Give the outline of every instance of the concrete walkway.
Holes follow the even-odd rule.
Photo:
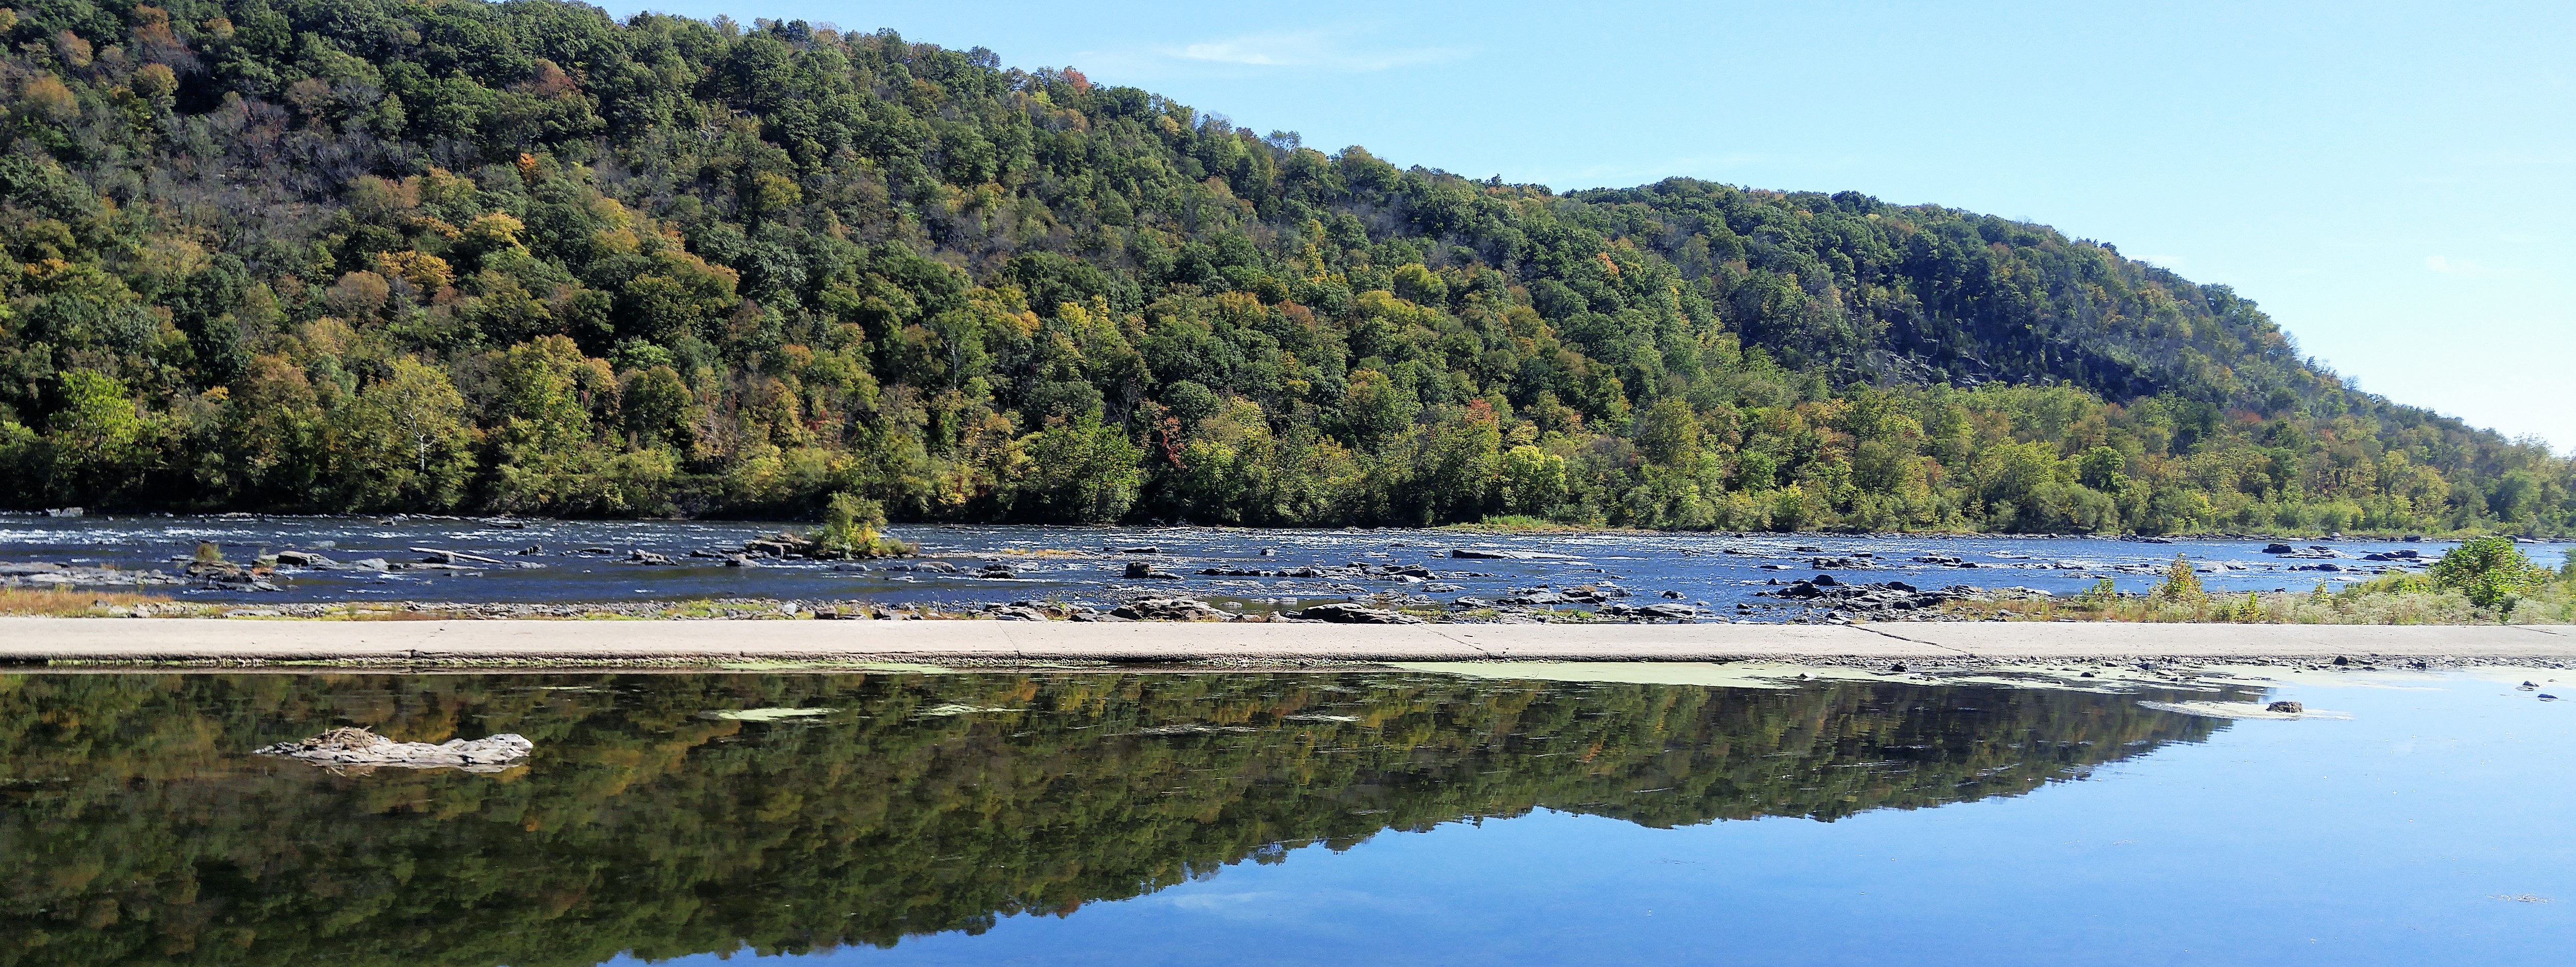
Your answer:
[[[1901,623],[1866,625],[1423,625],[1399,626],[1229,623],[1082,623],[978,621],[333,621],[213,619],[0,618],[0,664],[171,662],[383,664],[577,663],[708,664],[753,661],[992,663],[1064,661],[1177,662],[1348,662],[1481,660],[1640,661],[1796,660],[1820,662],[2163,659],[2180,660],[2331,658],[2555,663],[2576,660],[2576,626],[2498,626],[2149,625],[2098,623]]]

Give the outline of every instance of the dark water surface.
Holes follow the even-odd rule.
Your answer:
[[[201,542],[215,543],[233,561],[291,548],[315,550],[336,561],[420,562],[414,547],[460,550],[533,566],[469,571],[279,569],[279,593],[217,588],[181,589],[183,596],[214,601],[417,600],[468,602],[617,601],[729,596],[965,604],[1036,599],[1107,606],[1144,594],[1183,594],[1258,605],[1393,594],[1433,602],[1609,582],[1651,599],[1668,590],[1726,613],[1770,584],[1824,572],[1855,582],[1902,580],[1927,589],[1958,584],[2077,592],[2108,576],[2124,591],[2144,591],[2179,552],[2199,563],[2214,591],[2299,590],[2366,577],[2393,564],[2362,560],[2373,552],[2414,551],[2428,561],[2453,545],[2442,542],[2297,541],[2331,550],[2296,559],[2265,555],[2262,540],[2180,540],[2169,543],[2098,538],[1767,535],[1628,533],[1488,535],[1436,531],[896,526],[891,532],[921,545],[927,560],[957,565],[959,574],[799,562],[740,568],[688,553],[740,549],[744,541],[794,525],[736,522],[632,522],[274,517],[52,518],[0,515],[0,561],[109,564],[132,570],[176,570]],[[1277,570],[1354,564],[1423,564],[1434,578],[1248,578],[1198,575],[1200,569]],[[1460,559],[1448,555],[1458,547],[1562,556],[1543,560]],[[1178,581],[1126,581],[1123,567],[1136,559],[1184,576]],[[1018,577],[1000,580],[973,577],[988,562],[1007,562]],[[2554,568],[2563,557],[2563,545],[2533,545],[2534,559]],[[636,549],[667,555],[674,567],[626,563]]]
[[[2576,940],[2575,703],[2544,703],[2492,675],[2328,676],[2280,687],[2106,692],[1846,680],[1775,688],[1523,681],[1400,671],[1263,674],[976,673],[372,675],[0,675],[0,965],[234,964],[583,965],[615,960],[979,964],[1002,963],[2563,963]],[[345,723],[416,741],[517,731],[537,745],[529,764],[496,775],[390,770],[351,774],[243,753]],[[2267,700],[2279,696],[2345,718],[2228,721],[2147,707],[2149,700]]]

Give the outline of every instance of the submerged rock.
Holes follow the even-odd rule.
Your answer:
[[[472,772],[498,772],[510,767],[531,753],[534,743],[515,733],[503,733],[476,740],[453,739],[443,743],[397,742],[361,728],[341,727],[301,741],[274,744],[255,750],[255,754],[296,758],[327,765],[360,767],[449,768]]]

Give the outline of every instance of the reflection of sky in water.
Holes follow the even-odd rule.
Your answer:
[[[2504,683],[2454,674],[2409,688],[2337,688],[2305,679],[2276,695],[2351,712],[2352,720],[2252,721],[2023,796],[1865,814],[1826,823],[1789,817],[1655,830],[1608,818],[1550,812],[1416,833],[1385,832],[1342,853],[1301,847],[1274,864],[1237,863],[1206,879],[1069,914],[1010,917],[980,937],[954,933],[907,939],[891,950],[851,948],[780,960],[825,964],[1504,963],[2003,964],[2007,963],[2564,964],[2576,935],[2576,838],[2567,834],[2576,788],[2576,702],[2545,703]],[[2576,673],[2553,672],[2555,689],[2576,685]],[[668,962],[712,966],[715,955]]]
[[[185,593],[210,599],[301,600],[582,601],[714,596],[967,603],[1030,599],[1109,603],[1148,593],[1243,599],[1335,599],[1387,591],[1446,601],[1461,596],[1493,597],[1515,589],[1614,582],[1647,598],[1667,590],[1724,608],[1765,587],[1823,569],[1851,581],[1902,580],[1927,589],[1959,584],[2075,592],[2109,576],[2125,591],[2144,591],[2178,552],[2204,564],[2203,580],[2216,591],[2298,589],[2365,576],[2384,565],[2359,559],[2375,551],[2414,550],[2430,559],[2452,546],[2444,542],[2332,542],[2338,559],[2287,559],[2261,554],[2263,540],[2178,540],[2167,544],[2092,538],[1660,534],[1492,535],[1408,530],[1292,531],[1198,528],[896,527],[893,534],[922,544],[926,554],[973,571],[986,561],[1009,561],[1020,576],[1010,581],[876,568],[861,573],[808,562],[733,569],[689,551],[734,551],[746,540],[792,525],[733,522],[530,521],[513,527],[480,520],[333,518],[46,518],[0,515],[0,561],[84,562],[136,569],[171,569],[201,541],[215,542],[235,561],[286,548],[317,548],[335,560],[419,561],[413,546],[469,551],[543,568],[470,572],[282,571],[281,594],[199,590]],[[1355,563],[1425,565],[1441,575],[1429,581],[1205,577],[1191,573],[1206,567],[1270,570]],[[1156,566],[1185,575],[1181,581],[1125,582],[1120,548],[1157,547]],[[1457,546],[1568,554],[1573,560],[1471,560],[1446,557]],[[666,568],[625,563],[632,549],[662,553],[682,563]],[[2533,559],[2553,568],[2564,559],[2564,544],[2526,545]],[[1974,570],[1916,561],[1920,557],[1953,558],[1979,565]]]

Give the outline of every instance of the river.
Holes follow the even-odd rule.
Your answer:
[[[1491,534],[1430,530],[1273,530],[1189,527],[894,526],[890,533],[921,545],[921,561],[861,564],[766,560],[749,567],[726,566],[721,556],[760,536],[803,525],[755,522],[232,516],[54,518],[0,515],[0,562],[35,561],[175,572],[206,542],[236,562],[291,549],[316,553],[340,564],[382,560],[388,567],[279,568],[271,591],[208,586],[162,589],[185,599],[263,601],[603,602],[735,597],[966,606],[1026,600],[1109,606],[1138,596],[1184,594],[1253,610],[1376,596],[1422,605],[1609,586],[1636,600],[1698,604],[1705,620],[1782,620],[1794,610],[1736,610],[1780,584],[1822,573],[1853,583],[1900,581],[1926,589],[1961,585],[2076,593],[2107,577],[2122,591],[2141,592],[2157,582],[2178,553],[2192,560],[2213,592],[2300,590],[2367,577],[2385,568],[2419,568],[2453,545],[2438,541],[2289,540],[2298,557],[2267,554],[2261,539],[2138,540],[2088,537],[1721,534],[1630,532]],[[459,570],[398,568],[425,560],[414,548],[461,551],[506,563]],[[1200,571],[1292,571],[1316,566],[1341,570],[1312,577],[1207,576]],[[2564,557],[2564,544],[2529,545],[2534,560],[2554,568]],[[1131,562],[1143,562],[1175,579],[1127,580]],[[662,555],[671,565],[633,563],[636,551]],[[1008,565],[1011,577],[978,577],[996,563]],[[1354,563],[1377,568],[1365,579],[1352,576]],[[1428,577],[1388,571],[1417,564]]]

